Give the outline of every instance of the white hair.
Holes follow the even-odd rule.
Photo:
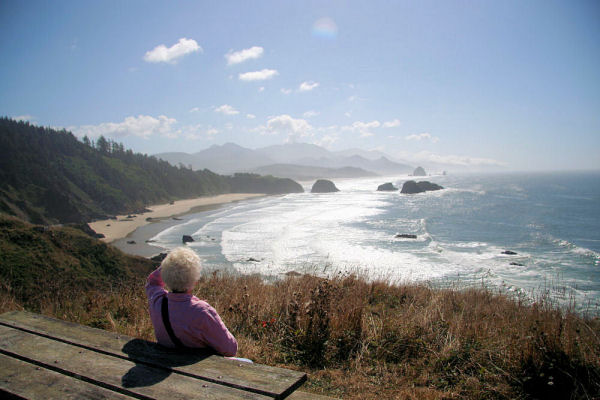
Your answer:
[[[178,247],[170,252],[161,264],[161,275],[163,280],[172,291],[176,291],[183,292],[192,289],[200,277],[201,265],[200,257],[193,251],[185,247]]]

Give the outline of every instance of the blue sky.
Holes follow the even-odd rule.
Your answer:
[[[319,144],[335,151],[350,148],[378,149],[400,159],[423,164],[433,161],[477,167],[500,165],[517,170],[600,169],[600,3],[596,1],[187,1],[168,2],[136,1],[6,1],[0,2],[0,114],[95,137],[102,134],[138,151],[150,154],[167,151],[195,152],[215,144],[233,142],[252,148],[293,141]]]

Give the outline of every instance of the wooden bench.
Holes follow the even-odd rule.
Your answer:
[[[51,398],[72,399],[86,398],[101,399],[241,399],[325,399],[326,397],[296,391],[307,380],[306,373],[262,365],[245,363],[205,353],[182,353],[166,349],[154,343],[110,332],[31,313],[18,311],[0,315],[0,398],[31,399]]]

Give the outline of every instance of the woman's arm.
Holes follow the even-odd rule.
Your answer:
[[[165,285],[162,279],[161,274],[161,266],[154,271],[147,277],[147,282],[145,288],[146,292],[149,302],[153,302],[157,297],[162,296],[168,292],[164,288]]]
[[[199,326],[200,332],[198,332],[203,338],[206,343],[220,354],[226,356],[235,356],[237,352],[238,344],[234,336],[229,331],[214,308],[207,304],[207,306],[203,311],[203,317]]]

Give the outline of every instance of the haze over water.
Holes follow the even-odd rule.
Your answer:
[[[290,271],[315,273],[324,276],[355,273],[371,279],[381,279],[393,282],[429,282],[437,286],[457,282],[461,285],[485,285],[528,295],[548,292],[555,300],[565,304],[573,295],[580,309],[597,308],[600,301],[600,173],[551,173],[545,174],[504,174],[437,176],[424,178],[445,186],[445,190],[414,195],[402,195],[397,192],[376,192],[377,185],[391,180],[399,187],[408,177],[336,180],[340,193],[310,194],[310,183],[305,184],[306,193],[271,197],[226,206],[217,210],[187,215],[183,220],[152,238],[160,247],[171,248],[181,245],[182,234],[192,234],[196,242],[187,244],[200,255],[207,270],[221,270],[276,278]],[[397,233],[417,234],[417,239],[395,239]],[[502,254],[506,250],[514,251],[516,255]]]

